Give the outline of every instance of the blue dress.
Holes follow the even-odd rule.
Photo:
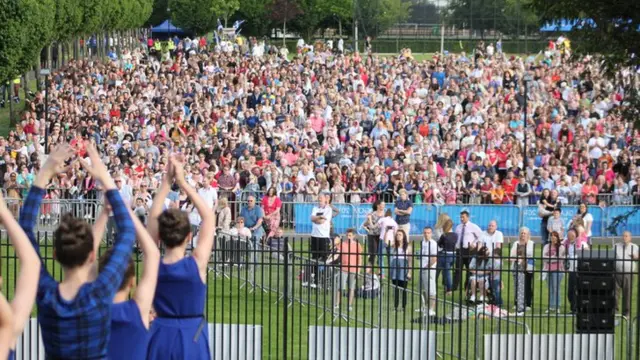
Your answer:
[[[134,300],[129,300],[121,303],[113,304],[111,308],[112,315],[111,322],[111,332],[108,353],[109,359],[120,359],[124,360],[129,359],[133,360],[140,359],[145,359],[149,341],[149,331],[143,323],[139,307]]]
[[[8,356],[7,360],[15,360],[15,350],[10,350]]]
[[[153,305],[157,315],[151,326],[151,336],[147,355],[147,359],[180,360],[186,359],[193,360],[211,360],[208,335],[208,327],[203,314],[206,299],[207,289],[200,276],[195,258],[191,257],[186,257],[173,264],[160,263],[157,286]]]

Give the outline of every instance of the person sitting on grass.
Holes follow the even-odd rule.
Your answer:
[[[0,341],[0,359],[14,360],[15,356],[16,339],[22,334],[26,323],[30,317],[32,308],[35,301],[41,264],[38,254],[30,244],[28,238],[16,220],[0,193],[0,220],[7,232],[20,264],[20,271],[18,275],[13,299],[9,304],[4,295],[0,294]]]
[[[95,276],[96,246],[91,226],[83,220],[64,214],[53,236],[54,257],[63,268],[63,280],[59,284],[48,272],[46,266],[41,267],[37,296],[38,318],[42,331],[42,337],[47,358],[54,359],[102,359],[107,358],[111,323],[111,307],[114,296],[120,286],[132,252],[132,247],[135,240],[135,231],[129,210],[123,201],[114,182],[94,146],[87,146],[90,163],[83,159],[79,160],[84,169],[102,184],[107,199],[113,209],[117,230],[117,236],[112,255],[102,271]],[[38,254],[40,245],[34,234],[41,202],[45,194],[45,188],[51,179],[65,168],[65,163],[75,153],[68,144],[64,144],[51,153],[36,178],[23,205],[19,222]]]

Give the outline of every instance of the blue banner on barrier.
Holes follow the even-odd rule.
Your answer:
[[[538,206],[532,205],[523,208],[522,226],[525,226],[529,228],[532,236],[540,236],[541,232],[541,219],[538,215]],[[592,236],[602,236],[602,217],[604,216],[604,212],[600,207],[594,206],[587,207],[593,218],[592,229]],[[574,216],[577,214],[578,208],[577,206],[562,206],[562,212],[561,217],[565,226],[565,230],[567,230],[570,223]]]
[[[455,225],[459,224],[459,213],[464,209],[468,210],[472,221],[484,230],[490,220],[497,220],[498,228],[506,236],[517,236],[520,227],[525,226],[529,228],[532,236],[540,236],[541,219],[538,215],[538,207],[533,205],[520,208],[513,205],[448,205],[438,206],[426,204],[416,204],[411,215],[411,235],[420,235],[425,226],[434,226],[440,213],[444,212],[451,217]],[[360,227],[372,210],[372,204],[366,203],[364,204],[334,204],[341,211],[333,220],[334,231],[340,234],[344,234],[348,228],[356,228],[359,234],[365,234],[364,230]],[[628,214],[635,207],[629,206],[613,206],[603,209],[597,206],[589,206],[589,213],[593,215],[592,235],[597,237],[609,235],[603,227],[607,218],[609,223],[617,216]],[[310,234],[312,227],[310,219],[311,211],[316,204],[302,203],[294,205],[295,231],[300,234]],[[635,234],[640,233],[640,210],[626,219],[626,224],[621,224],[617,226],[618,236],[625,230],[630,230]],[[563,206],[561,216],[567,228],[571,220],[577,213],[578,206]],[[393,204],[387,204],[387,208],[393,210]]]
[[[616,227],[617,236],[621,236],[624,231],[631,231],[635,237],[640,231],[640,211],[630,214],[637,206],[613,206],[608,208],[608,222],[613,223],[616,217],[623,217],[631,214],[626,220],[622,220]],[[601,231],[605,232],[606,228]],[[608,233],[607,233],[607,235],[613,235]]]
[[[372,210],[372,204],[334,204],[341,212],[332,220],[334,231],[340,234],[344,234],[348,228],[356,228],[359,234],[367,234],[361,226],[365,221],[368,215]],[[425,204],[414,205],[411,217],[411,235],[420,235],[425,226],[434,226],[437,218],[437,210],[436,206]],[[295,223],[295,231],[300,234],[305,233],[311,233],[312,225],[310,220],[312,208],[317,204],[300,203],[294,205]],[[394,205],[387,205],[388,209],[394,210]]]
[[[520,209],[516,206],[512,205],[490,205],[476,206],[454,205],[445,205],[440,207],[440,211],[448,214],[456,225],[460,223],[460,212],[466,209],[470,215],[470,221],[479,226],[481,229],[486,230],[488,223],[492,220],[497,220],[498,228],[505,236],[516,236],[519,230]]]

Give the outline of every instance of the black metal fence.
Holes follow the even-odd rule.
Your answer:
[[[322,252],[312,251],[308,241],[279,239],[263,243],[232,236],[219,236],[210,262],[205,313],[209,323],[210,343],[213,359],[598,359],[638,359],[640,338],[638,279],[638,260],[623,260],[615,255],[630,248],[600,247],[575,252],[572,244],[547,252],[541,244],[523,246],[505,243],[503,249],[473,251],[467,256],[439,252],[435,267],[429,268],[431,255],[418,241],[407,248],[382,247],[371,252],[362,238],[331,248],[328,242]],[[12,298],[19,264],[4,232],[0,240],[1,273],[4,281],[3,290],[7,298]],[[44,353],[34,319],[18,343],[18,359],[41,359]],[[60,266],[53,262],[51,236],[41,232],[38,236],[46,266],[54,277],[61,278]],[[143,266],[144,255],[134,252],[138,267]]]

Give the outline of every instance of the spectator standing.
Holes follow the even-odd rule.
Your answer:
[[[558,206],[557,194],[554,198],[552,191],[545,188],[542,192],[539,203],[539,210],[538,215],[542,218],[541,225],[541,237],[542,241],[546,244],[549,235],[548,228],[548,220],[553,214],[554,209]]]
[[[372,268],[375,264],[376,256],[379,252],[381,237],[380,235],[381,231],[378,225],[379,220],[384,217],[385,211],[385,203],[380,200],[376,200],[372,206],[372,211],[368,214],[366,219],[362,226],[367,232],[367,248],[369,256],[368,262]],[[378,266],[382,269],[382,257],[378,257],[379,262]]]
[[[436,314],[437,276],[436,272],[438,261],[438,244],[432,237],[432,230],[429,226],[423,229],[423,237],[421,247],[420,270],[420,278],[422,291],[422,295],[427,305],[427,309],[429,316],[435,316]]]
[[[355,295],[357,275],[363,264],[362,246],[355,240],[356,234],[355,229],[347,229],[346,241],[342,241],[339,246],[340,268],[340,272],[336,278],[339,282],[336,287],[335,300],[334,304],[335,310],[339,311],[340,305],[340,300],[342,296],[342,291],[347,290],[348,294],[349,307],[348,308],[349,312],[353,311],[353,306]],[[333,262],[336,255],[334,255],[326,262]]]
[[[484,303],[486,294],[486,286],[489,279],[489,271],[488,267],[489,263],[489,250],[483,245],[472,258],[469,265],[470,281],[469,302],[474,303],[476,302],[476,291],[479,290],[480,294],[477,299],[478,303]]]
[[[578,209],[577,215],[582,219],[582,225],[585,229],[586,234],[588,243],[591,244],[592,230],[593,223],[594,219],[592,214],[588,212],[588,207],[586,203],[581,203]]]
[[[501,251],[494,251],[490,257],[490,261],[487,268],[490,272],[489,279],[493,297],[493,303],[498,307],[502,307],[503,303],[501,294],[502,286],[501,276],[502,270]]]
[[[562,244],[560,234],[556,231],[551,231],[550,240],[543,248],[543,277],[546,276],[549,292],[549,308],[546,313],[552,313],[559,312],[560,308],[560,285],[565,271],[564,264],[566,257],[566,247]]]
[[[262,202],[262,206],[264,210],[265,216],[265,221],[267,225],[269,231],[268,236],[271,236],[280,225],[281,215],[281,211],[282,203],[277,194],[275,187],[271,187],[267,192],[266,196],[263,197]]]
[[[456,291],[459,287],[462,277],[463,268],[468,270],[471,257],[471,249],[476,246],[476,242],[482,238],[482,230],[475,224],[470,221],[470,216],[468,210],[463,210],[460,214],[461,223],[456,227],[457,241],[456,248],[457,252],[456,261],[456,265],[454,273],[453,291]],[[467,271],[467,277],[464,286],[465,290],[469,282],[469,278],[470,274]]]
[[[530,185],[528,184],[524,175],[520,175],[518,182],[515,188],[516,201],[516,205],[521,206],[528,206],[530,203],[530,199],[533,191]]]
[[[412,251],[412,247],[407,235],[403,230],[398,230],[390,250],[390,276],[394,289],[394,309],[397,311],[404,311],[407,303],[407,284],[411,277],[411,269],[409,261],[409,257]],[[402,295],[402,303],[400,308],[400,295]]]
[[[113,179],[120,195],[127,209],[131,209],[133,204],[133,196],[131,186],[125,183],[123,177],[115,173]],[[112,213],[111,211],[107,225],[107,243],[110,244],[116,235],[116,223],[113,211]]]
[[[512,268],[515,280],[516,314],[520,315],[526,310],[530,310],[533,303],[533,281],[534,259],[534,244],[530,237],[530,229],[523,227],[520,229],[518,241],[513,244],[510,253],[510,262],[512,262]]]
[[[217,224],[218,228],[222,231],[229,231],[231,224],[231,210],[228,204],[227,197],[221,197],[218,202],[217,211],[216,209],[217,215]]]
[[[553,232],[557,232],[560,238],[563,238],[565,233],[564,224],[562,217],[561,219],[562,208],[557,207],[553,210],[553,214],[551,218],[549,218],[547,225],[547,230],[550,235]],[[546,245],[548,242],[543,239],[543,243]]]
[[[443,282],[445,290],[445,294],[448,295],[453,291],[452,269],[456,260],[456,246],[458,242],[458,234],[453,231],[453,222],[448,216],[442,227],[442,232],[443,232],[438,241],[438,245],[441,250],[439,254],[436,278],[439,272],[443,272]]]
[[[380,267],[380,277],[382,278],[384,275],[384,263],[383,258],[384,258],[389,247],[393,245],[398,231],[398,226],[396,222],[392,217],[391,210],[387,209],[383,218],[379,219],[377,225],[380,230],[380,236],[378,252]]]
[[[241,209],[240,215],[245,219],[245,224],[249,229],[252,233],[252,240],[256,243],[260,242],[265,234],[263,227],[264,212],[261,207],[256,204],[256,197],[250,194],[247,198],[247,205]]]
[[[573,228],[567,231],[567,237],[564,243],[567,255],[566,268],[568,274],[567,289],[567,299],[570,305],[570,309],[571,313],[575,313],[577,309],[576,289],[577,285],[577,260],[576,260],[581,252],[589,249],[588,244],[585,242],[578,241],[577,231]]]
[[[502,232],[497,229],[497,220],[492,220],[488,223],[487,230],[483,232],[480,242],[478,244],[478,248],[485,246],[488,250],[490,256],[496,251],[500,252],[504,241],[504,237]]]
[[[320,262],[324,262],[327,258],[330,248],[331,222],[333,215],[333,210],[328,203],[328,194],[321,192],[318,197],[319,204],[313,207],[310,218],[312,225],[312,229],[310,243],[311,258],[315,261]],[[317,265],[313,264],[311,273],[312,277],[317,273]],[[317,286],[312,278],[312,286]]]
[[[632,308],[631,304],[632,294],[633,275],[637,272],[637,263],[640,258],[639,248],[637,244],[632,243],[632,236],[630,231],[624,231],[622,242],[616,243],[614,246],[616,257],[616,292],[617,306],[623,316],[629,317]]]
[[[396,222],[397,222],[399,230],[403,230],[410,237],[410,230],[411,226],[410,222],[411,214],[413,210],[413,203],[408,197],[407,190],[403,188],[399,190],[399,199],[396,200],[395,205]]]

